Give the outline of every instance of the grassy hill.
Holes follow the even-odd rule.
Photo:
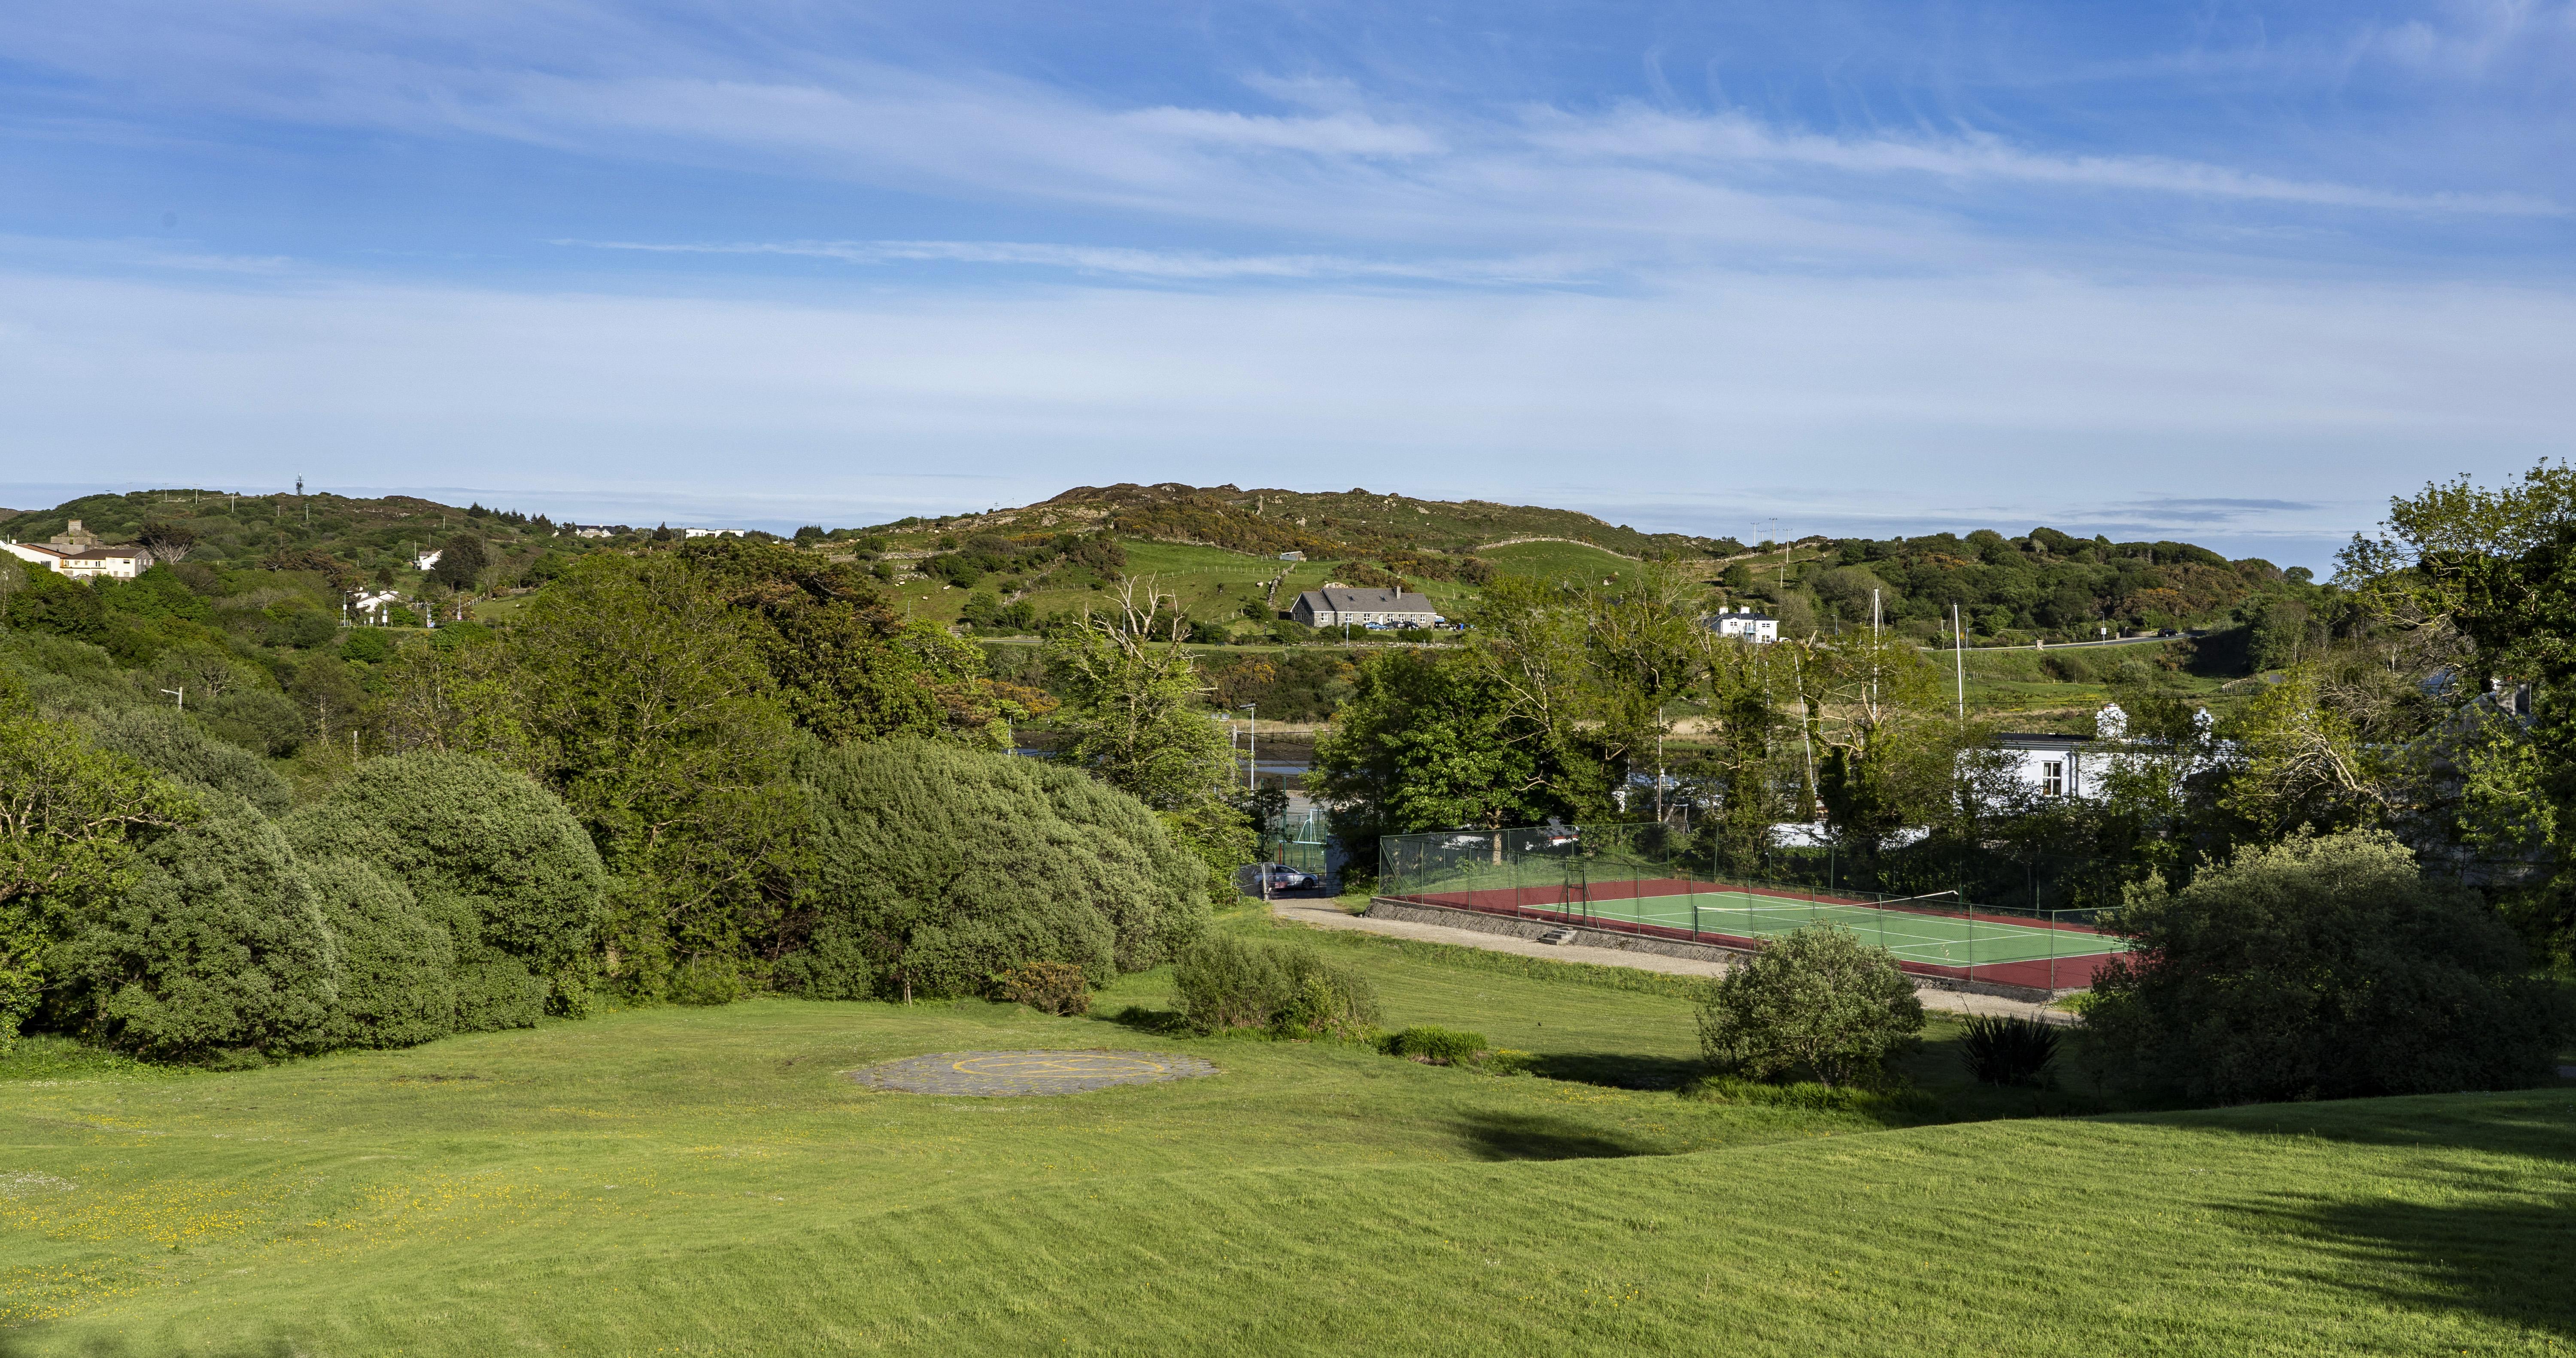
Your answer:
[[[1848,1112],[1707,1102],[1662,1087],[1691,1052],[1686,1000],[1377,940],[1317,941],[1375,975],[1396,1021],[1447,1020],[1536,1051],[1571,1078],[1499,1077],[1403,1062],[1351,1047],[1180,1039],[1104,1019],[1049,1019],[1009,1006],[754,1002],[710,1010],[662,1009],[233,1073],[143,1071],[75,1061],[39,1042],[1,1065],[0,1349],[12,1354],[455,1353],[1589,1353],[2548,1352],[2576,1331],[2576,1249],[2563,1225],[2576,1191],[2576,1091],[1894,1127]],[[1214,1060],[1222,1076],[1055,1099],[944,1099],[861,1089],[840,1072],[916,1052],[1020,1047],[1176,1049]],[[1166,979],[1144,974],[1103,1000],[1160,1007]],[[1946,1117],[1982,1111],[1943,1085]]]
[[[1705,582],[1710,606],[1754,604],[1776,614],[1789,634],[1866,625],[1873,590],[1890,625],[1935,643],[1956,601],[1981,643],[2093,637],[2103,628],[2196,625],[2232,632],[2237,641],[2192,657],[2146,647],[2126,655],[2152,676],[2220,702],[2219,684],[2266,663],[2246,639],[2259,631],[2294,640],[2321,588],[2260,561],[2230,562],[2192,544],[2080,540],[2042,528],[2013,539],[1994,532],[1867,541],[1811,539],[1782,550],[1753,550],[1731,539],[1646,533],[1573,511],[1349,491],[1327,493],[1168,484],[1076,488],[1032,506],[799,535],[809,549],[866,563],[912,616],[957,624],[980,594],[1020,619],[979,630],[1024,633],[1036,620],[1110,606],[1123,582],[1148,580],[1193,619],[1245,646],[1328,641],[1257,619],[1321,584],[1406,585],[1457,617],[1492,579],[1513,575],[1612,581],[1650,558]],[[426,588],[414,554],[468,532],[484,538],[494,562],[476,617],[504,623],[520,603],[512,589],[542,582],[582,552],[645,546],[649,528],[605,539],[571,537],[541,516],[404,497],[250,496],[180,489],[84,497],[49,509],[0,514],[0,536],[42,542],[76,519],[109,541],[133,540],[150,523],[174,524],[197,543],[185,565],[190,588],[213,601],[271,607],[276,589],[294,589],[314,613],[336,613],[335,592],[375,583],[413,594]],[[2119,667],[2001,653],[1972,660],[1972,705],[2029,714],[2030,725],[2071,722],[2106,701],[2112,684],[2138,682]]]

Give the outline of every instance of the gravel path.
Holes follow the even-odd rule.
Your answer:
[[[1272,902],[1273,918],[1314,927],[1373,933],[1561,961],[1624,967],[1678,975],[1713,977],[1725,974],[1725,963],[1579,945],[1550,945],[1510,936],[1423,923],[1351,915],[1329,900],[1285,900]],[[1927,1009],[1961,1015],[2011,1015],[2071,1026],[2076,1017],[2041,1004],[1977,993],[1918,987],[1916,994]]]

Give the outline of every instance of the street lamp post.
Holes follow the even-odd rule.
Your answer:
[[[1257,795],[1257,703],[1248,703],[1240,706],[1248,713],[1247,740],[1248,746],[1247,769],[1247,790],[1249,795]],[[1262,897],[1266,905],[1271,900],[1271,875],[1268,871],[1268,862],[1265,855],[1255,866],[1260,880]],[[1255,801],[1256,831],[1258,836],[1258,805]]]

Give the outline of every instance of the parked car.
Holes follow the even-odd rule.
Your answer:
[[[1266,882],[1267,889],[1272,892],[1314,889],[1322,886],[1321,880],[1315,876],[1278,863],[1256,864],[1256,887]]]

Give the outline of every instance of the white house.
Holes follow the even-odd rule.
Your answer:
[[[49,544],[24,544],[0,541],[0,550],[31,564],[43,566],[69,578],[95,578],[132,579],[152,565],[151,553],[140,545],[102,546],[83,527],[79,520],[72,520],[65,534]]]
[[[2079,737],[2037,733],[2003,733],[1996,736],[1998,748],[2013,759],[2013,771],[2023,784],[2044,797],[2080,797],[2094,795],[2099,789],[2099,760],[2089,759],[2085,748],[2090,742]]]
[[[720,529],[689,527],[681,530],[685,537],[691,539],[712,536],[742,536],[746,530],[729,528]]]
[[[1723,637],[1733,637],[1759,644],[1776,642],[1778,638],[1778,621],[1771,616],[1757,612],[1748,605],[1739,609],[1722,611],[1706,620],[1706,624]]]
[[[1432,627],[1443,621],[1426,596],[1394,589],[1361,589],[1329,584],[1322,589],[1302,592],[1290,609],[1292,618],[1311,627],[1326,627],[1350,624],[1368,627]]]
[[[431,551],[416,554],[415,569],[426,572],[434,567],[442,557],[444,550],[429,550]]]

